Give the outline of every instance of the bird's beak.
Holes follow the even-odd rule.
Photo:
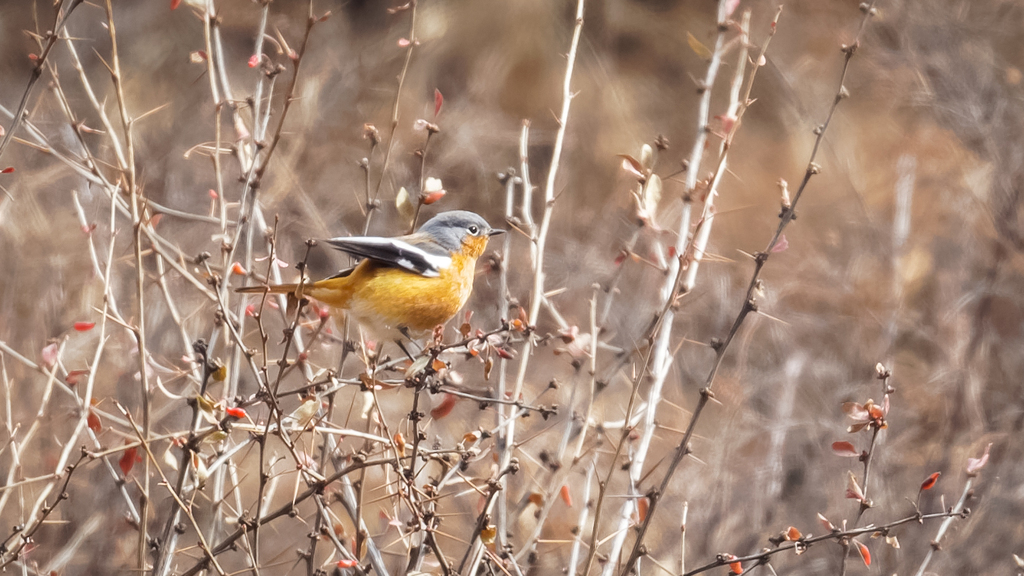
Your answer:
[[[488,236],[493,236],[506,233],[506,230],[500,229],[492,229],[488,231]]]

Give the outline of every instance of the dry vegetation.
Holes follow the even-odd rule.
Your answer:
[[[169,0],[20,0],[0,4],[0,267],[0,399],[0,566],[20,574],[563,574],[942,574],[1021,573],[1024,536],[1022,254],[1024,7],[1018,2],[821,2],[623,0],[481,2],[421,0],[406,5],[354,0]],[[469,306],[410,363],[396,348],[362,342],[356,329],[315,305],[232,292],[240,285],[325,277],[350,262],[310,240],[347,235],[399,235],[437,211],[471,209],[513,232],[490,243]],[[428,177],[443,181],[444,198],[420,206]]]

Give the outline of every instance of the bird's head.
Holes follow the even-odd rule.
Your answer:
[[[492,228],[482,217],[475,213],[467,211],[456,210],[440,213],[423,224],[418,231],[418,234],[426,235],[439,245],[450,252],[460,252],[475,259],[482,255],[485,250],[489,237],[498,234],[504,233],[504,230]]]

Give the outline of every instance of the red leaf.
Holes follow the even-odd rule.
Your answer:
[[[796,541],[803,537],[799,530],[792,526],[790,526],[785,533],[786,540],[791,541]]]
[[[866,545],[858,541],[854,540],[860,554],[865,565],[869,567],[871,563],[871,557],[870,552]]]
[[[1,170],[0,169],[0,173],[5,174],[7,174],[15,172],[15,168],[13,167],[8,167]]]
[[[435,105],[434,114],[435,119],[439,114],[442,108],[444,98],[442,94],[439,90],[435,88],[434,95],[434,101]]]
[[[941,474],[941,472],[936,472],[932,474],[921,484],[920,489],[922,491],[929,490],[934,487],[937,481]]]
[[[141,462],[142,458],[138,454],[137,447],[131,447],[124,451],[119,461],[119,466],[124,476],[127,476],[132,469],[135,463]]]
[[[70,386],[76,386],[80,381],[81,377],[88,374],[90,370],[74,370],[69,372],[65,378],[65,382]]]
[[[495,348],[495,351],[499,357],[508,360],[514,359],[514,354],[509,350],[502,348]]]
[[[219,196],[215,189],[209,189],[208,194],[211,199],[217,199]]]
[[[102,424],[99,416],[95,414],[92,410],[90,410],[87,419],[87,424],[90,429],[94,432],[98,434],[102,431]]]
[[[229,416],[241,419],[246,418],[247,414],[243,408],[237,407],[229,407],[225,409],[225,413]]]
[[[732,573],[737,574],[742,574],[743,570],[742,563],[738,561],[734,561],[729,564]],[[728,554],[727,557],[729,560],[736,558],[733,554]]]
[[[424,205],[429,205],[434,203],[440,200],[446,193],[444,189],[426,193],[421,195],[421,200]]]
[[[560,497],[565,503],[568,507],[572,507],[572,501],[570,488],[568,484],[566,484],[561,487],[560,492]]]
[[[239,262],[234,262],[231,267],[231,273],[238,275],[246,275],[246,271]]]
[[[248,65],[250,68],[254,68],[258,66],[261,58],[259,54],[255,54],[250,57],[248,61]]]
[[[836,455],[844,457],[858,457],[861,455],[850,442],[842,441],[838,441],[832,443],[832,450]]]
[[[255,305],[251,303],[246,306],[245,311],[245,315],[251,317],[255,316]]]
[[[181,3],[181,0],[171,0],[170,3],[170,9],[173,10],[177,9]]]
[[[88,331],[94,328],[95,324],[94,322],[87,322],[81,321],[74,324],[74,328],[76,331],[83,332]]]
[[[444,399],[435,407],[431,410],[430,415],[435,420],[441,419],[449,415],[456,403],[457,397],[451,394],[445,394]]]
[[[340,568],[352,568],[358,565],[358,562],[355,560],[343,559],[336,562],[336,566]]]

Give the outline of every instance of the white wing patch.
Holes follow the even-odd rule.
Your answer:
[[[426,277],[436,277],[440,275],[440,271],[447,268],[451,265],[451,258],[447,256],[430,252],[399,239],[393,238],[369,237],[343,237],[326,240],[331,246],[357,257],[370,259],[417,273]]]

